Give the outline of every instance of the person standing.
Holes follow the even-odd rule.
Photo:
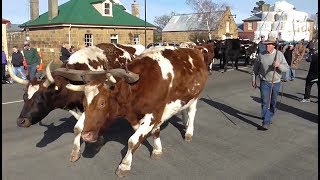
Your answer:
[[[271,122],[276,109],[276,104],[278,95],[280,89],[281,73],[287,71],[289,67],[282,52],[275,49],[276,41],[274,37],[269,37],[267,41],[263,42],[266,46],[266,51],[259,54],[258,58],[253,67],[252,80],[252,86],[256,89],[256,77],[257,75],[260,79],[261,106],[261,115],[263,120],[262,125],[262,130],[269,130]],[[270,103],[270,108],[269,106]]]
[[[304,39],[302,39],[299,44],[296,45],[293,52],[293,56],[292,63],[291,67],[294,69],[298,69],[298,66],[301,61],[303,58],[305,54],[306,50]]]
[[[28,72],[30,80],[31,80],[35,77],[36,77],[37,70],[39,66],[40,62],[40,58],[36,49],[31,47],[28,41],[27,40],[24,44],[24,48],[23,53],[26,60]]]
[[[257,53],[259,54],[266,51],[266,45],[264,44],[265,38],[265,36],[263,35],[261,35],[261,39],[259,43],[258,42],[258,46]]]
[[[288,44],[290,45],[285,46],[283,50],[284,56],[289,66],[289,67],[288,71],[286,71],[284,80],[285,82],[289,80],[290,77],[290,81],[293,81],[295,78],[295,68],[294,70],[291,66],[292,62],[292,58],[293,52],[294,49],[292,44]]]
[[[5,84],[7,80],[5,74],[5,68],[7,64],[7,60],[6,55],[4,51],[4,47],[2,45],[2,84]]]
[[[13,50],[12,57],[12,61],[11,61],[14,68],[13,69],[15,75],[17,75],[19,71],[19,75],[20,74],[22,79],[26,80],[27,79],[25,74],[24,71],[23,60],[23,56],[21,52],[20,52],[16,46],[15,46],[11,49]]]
[[[307,77],[306,76],[305,89],[305,93],[303,99],[299,102],[310,102],[310,97],[311,89],[314,83],[317,83],[317,87],[319,85],[318,82],[318,77],[319,73],[318,68],[318,51],[316,47],[314,52],[315,53],[311,55],[311,61]]]
[[[60,51],[61,55],[60,56],[60,60],[64,63],[68,60],[70,56],[70,52],[69,51],[66,47],[67,47],[66,43],[62,43],[62,46]]]

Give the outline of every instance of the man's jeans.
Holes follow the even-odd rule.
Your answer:
[[[263,121],[264,122],[262,123],[267,125],[271,123],[271,120],[275,112],[277,100],[277,96],[278,96],[281,84],[280,82],[276,83],[273,84],[271,99],[270,109],[268,109],[269,105],[270,93],[271,87],[271,83],[261,80],[260,86],[261,98],[262,102],[261,106],[262,110],[261,113]]]
[[[289,76],[291,79],[292,80],[296,79],[295,78],[295,70],[290,67],[289,68],[287,72],[286,70],[285,76],[285,80],[289,80]]]
[[[19,75],[20,73],[22,79],[26,80],[27,79],[25,74],[24,71],[24,66],[19,66],[21,67],[14,67],[13,70],[15,75],[17,76],[18,74],[19,71]]]
[[[36,68],[37,64],[31,64],[33,65],[28,65],[27,67],[30,79],[31,81],[35,76],[36,78],[37,66]]]

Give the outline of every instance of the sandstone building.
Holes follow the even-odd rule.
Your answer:
[[[190,37],[195,33],[208,33],[208,28],[206,25],[206,21],[202,20],[201,15],[197,13],[191,14],[185,14],[177,15],[173,16],[165,27],[162,31],[162,41],[173,41],[178,43],[182,42],[191,41]],[[210,15],[215,17],[211,19],[215,22],[209,22],[213,25],[210,28],[210,32],[212,39],[220,39],[218,40],[229,38],[238,38],[238,29],[234,19],[234,15],[231,14],[230,7],[227,6],[225,10],[211,12]]]
[[[47,61],[54,60],[59,61],[60,51],[61,45],[63,42],[68,43],[76,48],[80,48],[86,45],[91,46],[102,42],[128,44],[145,44],[145,33],[146,35],[146,44],[153,42],[153,30],[157,28],[153,25],[139,18],[137,12],[140,10],[132,9],[133,14],[128,13],[119,0],[71,0],[59,6],[58,5],[58,0],[48,0],[48,12],[44,13],[39,16],[39,0],[30,0],[30,12],[31,20],[18,26],[24,29],[24,32],[20,32],[19,36],[16,31],[13,37],[8,37],[10,46],[18,45],[21,49],[23,45],[23,41],[28,40],[33,48],[40,48],[44,60]],[[139,5],[134,1],[131,8],[139,8]]]

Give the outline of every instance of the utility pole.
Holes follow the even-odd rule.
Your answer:
[[[146,21],[147,13],[146,9],[147,11],[146,5],[147,7],[146,1],[147,0],[144,1],[145,9],[145,33],[144,31],[145,37],[145,48],[147,45],[147,40],[146,27]]]

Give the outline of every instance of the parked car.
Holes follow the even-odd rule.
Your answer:
[[[172,42],[156,42],[148,44],[146,48],[154,47],[161,46],[167,46],[165,45],[177,47],[180,45],[178,43]]]

